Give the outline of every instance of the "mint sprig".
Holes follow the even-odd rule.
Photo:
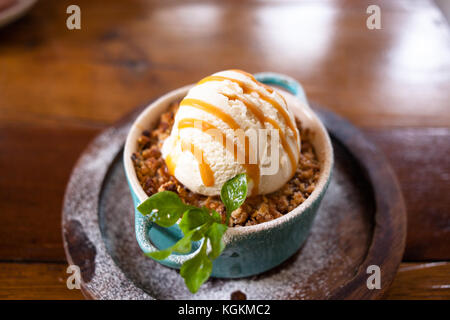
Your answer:
[[[190,252],[192,248],[192,242],[204,239],[202,245],[198,253],[192,258],[183,263],[180,270],[180,274],[184,279],[187,287],[192,293],[196,293],[200,287],[209,277],[212,271],[212,263],[223,251],[225,247],[223,240],[223,236],[226,232],[231,212],[240,207],[245,200],[247,193],[247,180],[245,174],[240,174],[226,182],[221,189],[221,198],[226,208],[227,215],[226,224],[222,224],[220,214],[205,207],[200,208],[193,206],[184,204],[176,193],[168,191],[164,191],[154,194],[136,208],[144,215],[148,216],[151,221],[163,227],[169,227],[173,225],[181,218],[179,225],[184,237],[170,247],[165,249],[149,253],[146,255],[157,260],[162,260],[174,253],[178,253],[185,254]],[[209,242],[210,253],[207,252]]]
[[[206,239],[203,243],[199,253],[191,259],[183,263],[180,270],[180,275],[185,279],[185,283],[188,288],[192,293],[196,293],[201,285],[208,279],[212,271],[213,266],[212,262],[207,255],[207,242]]]
[[[137,208],[141,213],[145,215],[149,215],[151,221],[154,222],[163,227],[169,227],[176,223],[183,213],[187,211],[196,207],[187,205],[183,203],[176,193],[168,191],[163,191],[155,194],[150,197],[140,204]]]
[[[227,217],[226,221],[228,222],[232,212],[237,209],[242,205],[246,198],[247,194],[247,178],[245,173],[237,175],[233,178],[227,181],[223,186],[221,190],[221,199],[224,204],[226,208]]]

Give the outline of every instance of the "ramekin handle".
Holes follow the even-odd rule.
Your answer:
[[[158,251],[159,249],[155,247],[149,238],[149,234],[150,230],[153,226],[153,223],[146,217],[136,210],[135,215],[135,229],[137,241],[140,247],[145,254],[152,252]],[[165,265],[170,267],[179,269],[185,261],[190,259],[197,254],[201,247],[201,244],[198,249],[192,253],[186,254],[182,254],[172,253],[170,256],[163,260],[156,260]]]

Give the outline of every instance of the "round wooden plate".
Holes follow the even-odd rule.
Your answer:
[[[332,138],[335,155],[335,165],[332,179],[306,243],[295,255],[278,267],[260,275],[241,279],[209,279],[194,296],[188,292],[178,271],[163,266],[143,255],[135,239],[133,204],[124,174],[122,158],[123,145],[131,123],[141,109],[135,112],[102,133],[91,143],[79,159],[68,184],[64,200],[62,222],[64,245],[68,263],[80,266],[82,279],[82,291],[87,298],[104,299],[372,299],[381,297],[393,280],[404,251],[406,232],[406,216],[402,196],[395,177],[384,157],[364,135],[350,123],[331,112],[315,106],[315,110],[324,122]],[[381,289],[367,289],[367,267],[375,264],[381,268]]]

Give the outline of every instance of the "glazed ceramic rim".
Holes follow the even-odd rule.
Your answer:
[[[299,110],[291,109],[295,115],[306,112],[313,126],[315,140],[313,144],[316,150],[321,149],[321,155],[318,155],[320,159],[321,169],[319,180],[314,190],[306,200],[293,210],[280,217],[270,221],[250,226],[246,226],[232,227],[227,229],[225,236],[227,242],[233,238],[243,236],[260,231],[272,229],[293,219],[300,215],[316,201],[320,201],[320,197],[326,190],[329,181],[331,177],[333,162],[333,151],[331,141],[327,131],[319,118],[308,106],[304,106],[306,110]],[[169,92],[147,106],[139,115],[133,123],[128,133],[126,140],[123,154],[125,171],[130,187],[141,203],[148,198],[138,180],[131,157],[132,153],[136,151],[138,137],[141,135],[143,130],[148,129],[148,125],[144,123],[151,112],[159,112],[159,115],[167,109],[171,102],[182,99],[193,85],[188,85]],[[317,148],[321,143],[321,147]]]

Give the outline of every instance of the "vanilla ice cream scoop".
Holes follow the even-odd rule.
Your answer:
[[[249,194],[253,195],[270,193],[282,187],[294,174],[299,160],[300,150],[300,139],[295,120],[282,95],[275,90],[257,81],[251,74],[238,70],[226,70],[205,78],[192,88],[180,104],[170,136],[163,142],[162,153],[170,173],[189,189],[194,192],[205,195],[219,195],[222,185],[228,180],[241,173],[246,173],[248,178]]]

